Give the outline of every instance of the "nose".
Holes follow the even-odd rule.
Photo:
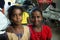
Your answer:
[[[18,14],[17,17],[18,20],[20,18]]]
[[[37,22],[37,18],[35,18],[35,22]]]

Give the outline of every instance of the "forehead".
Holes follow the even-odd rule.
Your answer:
[[[32,11],[32,16],[42,16],[40,11],[34,11],[33,13]]]
[[[21,9],[14,9],[13,12],[13,14],[21,14],[22,13]]]

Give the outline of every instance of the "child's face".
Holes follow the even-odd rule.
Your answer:
[[[19,9],[14,9],[12,14],[12,18],[11,16],[13,22],[18,25],[20,25],[22,20],[22,11]]]
[[[42,21],[42,16],[40,12],[38,11],[36,11],[32,13],[32,18],[31,19],[34,25],[40,25]]]

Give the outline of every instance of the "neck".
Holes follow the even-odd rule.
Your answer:
[[[22,27],[21,23],[20,25],[13,25],[14,28],[22,28]]]
[[[42,30],[42,25],[37,25],[39,26],[34,26],[34,28],[33,29],[37,32],[41,32]]]
[[[33,25],[33,27],[37,28],[41,28],[42,27],[41,23],[40,25]]]

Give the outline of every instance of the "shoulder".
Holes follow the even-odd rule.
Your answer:
[[[24,30],[29,30],[29,27],[27,26],[23,26],[24,28]]]
[[[24,26],[24,31],[26,34],[30,34],[30,30],[28,26]]]
[[[48,25],[44,25],[43,28],[44,32],[48,34],[47,35],[50,39],[52,36],[52,30]]]
[[[24,34],[28,37],[30,37],[30,31],[28,26],[24,26]]]
[[[14,39],[12,40],[18,40],[18,38],[15,33],[7,32],[8,38],[10,40]]]
[[[46,25],[43,25],[43,28],[48,31],[52,31],[51,30],[50,26]]]
[[[31,28],[32,26],[32,24],[28,24],[28,27]]]
[[[6,30],[7,32],[11,32],[12,34],[13,29],[12,25],[11,27],[10,25]]]

